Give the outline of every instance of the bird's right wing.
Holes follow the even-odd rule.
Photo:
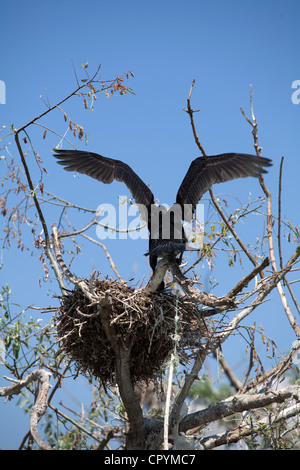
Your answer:
[[[121,161],[105,157],[92,152],[73,150],[62,150],[54,149],[54,157],[58,158],[58,163],[63,166],[65,170],[75,172],[75,171],[89,176],[105,184],[109,184],[116,180],[124,183],[131,193],[140,211],[142,219],[148,221],[148,215],[144,209],[146,207],[148,212],[150,205],[154,203],[154,196],[150,189],[129,166]]]

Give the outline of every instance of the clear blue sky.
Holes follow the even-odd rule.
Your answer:
[[[78,1],[24,2],[2,0],[1,5],[2,44],[0,68],[0,79],[6,84],[6,104],[0,104],[1,125],[22,126],[45,109],[41,96],[48,96],[52,105],[76,87],[71,59],[81,75],[81,63],[88,61],[90,74],[102,63],[102,79],[111,79],[131,69],[135,76],[126,83],[136,93],[107,100],[104,95],[98,99],[94,112],[87,111],[75,100],[66,107],[76,122],[81,123],[89,134],[89,150],[126,161],[149,184],[160,202],[173,203],[179,185],[192,159],[200,155],[194,142],[188,116],[183,110],[192,80],[196,79],[191,106],[201,110],[195,117],[200,140],[208,154],[236,151],[253,154],[253,143],[250,127],[240,113],[240,105],[249,114],[249,85],[253,85],[255,114],[259,124],[259,136],[264,155],[273,159],[275,163],[265,181],[273,193],[274,213],[277,209],[278,170],[281,156],[285,155],[283,178],[283,216],[299,227],[300,106],[292,103],[292,83],[300,78],[299,45],[300,41],[299,24],[300,5],[298,0],[245,2],[213,0],[157,1],[91,1],[86,4]],[[94,208],[104,202],[116,203],[116,195],[129,194],[116,183],[107,189],[85,177],[75,179],[56,165],[50,151],[59,140],[52,135],[43,142],[41,129],[29,129],[49,172],[46,180],[49,190],[71,201]],[[33,303],[43,305],[52,303],[51,295],[57,291],[56,282],[39,285],[37,280],[41,275],[41,266],[38,260],[39,253],[21,253],[14,248],[3,255],[4,268],[0,272],[1,284],[7,282],[12,290],[13,301],[23,306]],[[147,241],[132,242],[125,240],[107,244],[110,252],[124,278],[134,277],[138,281],[151,273],[143,254],[147,249]],[[284,351],[294,339],[289,333],[290,329],[278,306],[277,294],[273,293],[276,301],[260,310],[256,320]],[[27,428],[23,419],[16,432],[16,415],[12,404],[0,405],[0,422],[10,420],[11,426],[4,435],[0,427],[0,448],[17,445]],[[103,252],[93,247],[86,247],[76,266],[78,276],[88,276],[96,267],[104,274],[111,272]],[[241,272],[223,265],[224,258],[215,259],[214,275],[219,284],[215,294],[223,296],[239,279]],[[245,203],[251,191],[253,198],[262,194],[256,180],[233,182],[215,189],[215,193],[233,194]],[[254,220],[251,226],[239,229],[251,240],[262,235]],[[43,123],[61,130],[64,126],[60,115],[56,113]],[[9,150],[17,159],[17,152],[12,142]],[[284,254],[286,260],[294,247],[288,246]],[[252,267],[244,260],[244,275]],[[235,350],[229,346],[228,356],[234,358]],[[83,225],[74,213],[73,224]]]

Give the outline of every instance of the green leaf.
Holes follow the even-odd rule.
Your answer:
[[[20,347],[20,342],[16,343],[14,343],[13,348],[13,353],[15,357],[15,359],[18,359]]]
[[[128,92],[134,95],[135,95],[135,94],[131,88],[129,87],[126,88]]]

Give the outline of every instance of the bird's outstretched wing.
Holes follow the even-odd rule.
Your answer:
[[[179,188],[177,195],[176,202],[182,206],[187,205],[192,205],[192,211],[187,210],[183,211],[185,221],[190,221],[197,204],[205,192],[211,188],[214,184],[224,182],[235,179],[251,176],[258,177],[260,173],[268,173],[264,167],[268,167],[272,165],[271,160],[267,158],[247,154],[229,153],[214,156],[200,157],[194,160],[191,164],[188,171]]]
[[[59,160],[58,163],[63,166],[65,170],[69,171],[78,172],[89,176],[105,184],[109,184],[116,180],[122,182],[126,185],[139,208],[142,218],[147,221],[147,216],[146,211],[142,211],[143,207],[147,208],[154,203],[154,197],[150,189],[129,166],[121,161],[105,157],[92,152],[73,150],[62,150],[54,149],[54,156]]]

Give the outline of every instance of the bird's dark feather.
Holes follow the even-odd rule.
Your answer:
[[[154,203],[154,198],[150,189],[128,165],[119,160],[108,158],[91,152],[72,150],[57,150],[56,148],[54,156],[59,160],[58,163],[63,166],[66,171],[75,171],[87,175],[104,183],[109,184],[116,180],[124,183],[131,193],[137,204],[142,204],[147,207]]]
[[[177,195],[176,202],[183,207],[186,204],[191,204],[194,212],[197,204],[207,190],[209,190],[214,184],[251,176],[258,177],[260,173],[268,173],[264,168],[272,165],[271,160],[266,158],[245,154],[229,153],[231,154],[222,154],[214,156],[204,157],[199,157],[192,162],[179,188]]]

